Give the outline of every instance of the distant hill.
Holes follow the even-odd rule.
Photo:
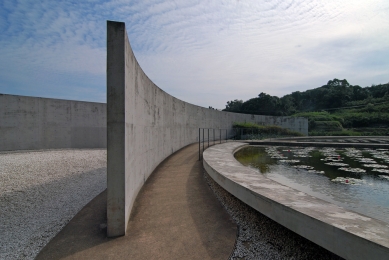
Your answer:
[[[301,92],[297,91],[279,98],[262,92],[256,97],[243,102],[243,100],[238,100],[228,101],[224,111],[253,114],[283,116],[303,116],[308,118],[310,123],[309,129],[312,133],[317,130],[321,134],[330,130],[339,131],[344,128],[372,128],[379,130],[377,134],[386,133],[389,123],[389,83],[376,85],[369,87],[361,87],[357,85],[351,85],[345,80],[334,79],[329,81],[326,85],[313,89]],[[365,134],[372,131],[367,129]]]

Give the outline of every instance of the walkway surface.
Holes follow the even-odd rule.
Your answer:
[[[198,159],[198,145],[191,145],[182,149],[163,161],[146,182],[139,194],[135,202],[128,227],[128,236],[113,238],[106,238],[106,192],[101,193],[80,211],[71,221],[39,254],[36,259],[227,259],[231,253],[235,244],[237,228],[207,185],[203,177],[203,169],[201,163]]]

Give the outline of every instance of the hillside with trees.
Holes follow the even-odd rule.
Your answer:
[[[282,97],[272,96],[262,92],[256,97],[245,101],[236,99],[232,101],[228,101],[224,111],[252,114],[282,116],[301,116],[309,118],[309,127],[310,135],[324,135],[328,134],[337,135],[389,135],[389,83],[376,85],[369,87],[361,87],[357,85],[350,85],[346,80],[332,79],[327,84],[320,87],[301,92],[297,91]]]

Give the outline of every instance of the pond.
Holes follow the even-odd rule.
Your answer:
[[[389,223],[389,151],[385,149],[367,149],[319,147],[278,147],[248,146],[235,153],[235,158],[244,165],[255,169],[268,178],[316,197],[370,217]]]

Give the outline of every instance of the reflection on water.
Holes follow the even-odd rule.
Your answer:
[[[389,151],[382,149],[374,149],[334,148],[270,147],[250,146],[235,152],[235,158],[244,165],[258,169],[261,174],[280,183],[340,206],[389,223]]]

